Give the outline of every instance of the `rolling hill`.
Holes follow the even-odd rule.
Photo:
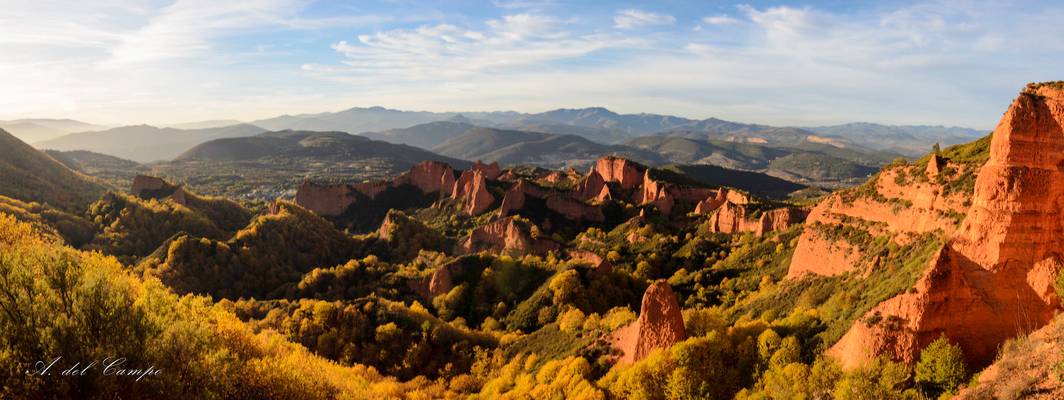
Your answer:
[[[587,165],[602,155],[617,154],[650,164],[659,164],[663,161],[661,157],[652,152],[625,146],[600,144],[578,136],[476,127],[433,148],[434,152],[450,157],[495,162],[505,165],[527,164],[548,167],[573,167]]]
[[[264,132],[262,128],[247,123],[216,128],[192,129],[162,128],[146,125],[125,126],[102,131],[86,132],[71,134],[50,140],[34,143],[36,148],[66,151],[75,150],[86,150],[140,162],[147,162],[170,159],[199,144],[214,139],[249,136]]]
[[[341,161],[374,158],[388,159],[400,164],[413,165],[425,160],[436,160],[458,165],[465,165],[469,163],[455,158],[444,157],[412,146],[394,144],[340,132],[281,131],[265,133],[249,137],[216,139],[196,146],[177,157],[174,161],[212,161],[216,162],[245,161],[267,158],[282,159],[294,159],[303,158],[319,162],[328,160]]]
[[[73,171],[48,155],[33,148],[4,130],[0,130],[0,191],[0,195],[10,197],[18,200],[45,203],[64,210],[81,210],[107,190],[105,186],[88,177]]]
[[[69,119],[18,119],[20,120],[0,121],[0,128],[4,129],[24,142],[31,143],[56,138],[70,133],[104,129],[107,127],[102,126]]]
[[[958,127],[915,125],[885,125],[861,122],[830,126],[808,127],[803,129],[822,135],[845,138],[850,141],[875,149],[900,153],[909,156],[919,155],[925,153],[936,143],[945,146],[969,142],[985,135],[987,131]]]

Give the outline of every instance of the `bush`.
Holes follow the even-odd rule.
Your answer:
[[[922,350],[920,354],[920,358],[915,368],[915,380],[924,394],[930,398],[935,398],[943,394],[952,393],[966,380],[967,374],[962,351],[960,347],[949,342],[947,338],[943,335]]]

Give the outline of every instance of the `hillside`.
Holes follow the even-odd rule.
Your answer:
[[[463,161],[453,158],[444,157],[412,146],[394,144],[339,132],[283,131],[265,133],[249,137],[217,139],[200,144],[176,157],[174,161],[208,161],[219,162],[252,160],[265,158],[284,159],[304,158],[313,161],[340,161],[372,158],[387,159],[397,164],[409,166],[425,160],[434,160],[462,165]]]
[[[81,150],[67,151],[45,150],[45,153],[74,171],[98,178],[115,187],[129,187],[142,165],[136,162],[104,154]]]
[[[870,148],[912,156],[923,154],[936,143],[945,146],[969,142],[985,135],[987,131],[958,127],[915,125],[886,125],[862,122],[851,123],[831,126],[807,127],[803,129],[822,135],[843,138]]]
[[[404,144],[425,149],[431,149],[452,138],[460,135],[475,127],[467,122],[436,121],[399,129],[391,129],[379,132],[367,132],[358,134],[373,139],[398,144]]]
[[[105,186],[94,179],[73,171],[51,157],[31,147],[5,131],[0,130],[0,183],[0,195],[20,200],[45,203],[64,210],[82,210],[106,190]]]
[[[161,160],[170,160],[200,143],[220,138],[243,137],[262,133],[264,129],[250,124],[241,124],[224,127],[186,130],[173,128],[161,128],[148,125],[127,126],[100,131],[75,133],[33,144],[36,148],[66,151],[77,150],[86,150],[144,163]]]
[[[435,147],[433,151],[443,155],[459,158],[497,162],[504,165],[527,164],[548,167],[586,166],[600,156],[611,154],[623,155],[644,162],[659,164],[662,159],[654,153],[625,146],[598,144],[578,136],[508,130],[478,127],[470,130],[459,136],[454,137]]]

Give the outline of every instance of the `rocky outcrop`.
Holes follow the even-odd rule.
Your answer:
[[[488,190],[485,176],[480,170],[473,169],[463,172],[459,179],[454,183],[451,198],[457,200],[460,205],[463,212],[469,215],[479,215],[491,207],[495,200]]]
[[[593,168],[593,172],[597,172],[601,176],[605,182],[614,182],[619,184],[622,189],[633,189],[638,187],[642,182],[646,167],[626,159],[610,156],[599,158]]]
[[[568,192],[559,192],[545,189],[524,180],[520,180],[509,189],[504,196],[498,215],[502,217],[516,213],[524,208],[529,198],[533,198],[544,201],[546,208],[563,216],[568,220],[580,221],[602,222],[606,218],[599,207],[587,204],[577,199],[572,198]]]
[[[473,230],[468,238],[463,241],[456,252],[460,254],[473,253],[483,251],[499,254],[521,256],[529,254],[543,254],[560,249],[560,245],[550,239],[539,237],[533,237],[531,226],[528,222],[515,217],[506,217],[497,219],[486,225]]]
[[[795,225],[803,223],[808,213],[805,209],[786,207],[763,212],[757,222],[754,232],[756,236],[763,236],[767,233],[786,230]]]
[[[1015,100],[993,133],[989,161],[979,170],[971,206],[960,228],[932,260],[926,272],[912,290],[883,302],[861,319],[880,323],[856,323],[828,353],[849,366],[860,365],[881,354],[911,362],[928,343],[943,334],[962,348],[970,366],[982,367],[992,360],[999,345],[1008,339],[1046,325],[1060,306],[1060,301],[1048,285],[1061,269],[1061,256],[1064,252],[1064,222],[1060,218],[1064,204],[1064,122],[1064,90],[1047,86],[1030,87]]]
[[[623,353],[619,362],[631,363],[641,360],[657,349],[665,349],[687,338],[681,310],[676,297],[668,284],[663,280],[659,280],[650,285],[643,296],[639,316],[637,320],[613,333],[611,339],[612,345]]]
[[[608,186],[602,176],[593,168],[584,179],[580,182],[573,195],[580,199],[589,200],[593,199],[606,200],[602,197],[612,198]]]
[[[494,180],[498,179],[502,173],[502,170],[497,162],[493,162],[490,164],[485,164],[478,160],[474,162],[471,170],[480,172],[484,175],[485,179]]]
[[[908,182],[900,185],[898,176],[924,172],[903,166],[884,169],[874,180],[871,193],[859,193],[860,187],[831,194],[811,209],[806,219],[806,227],[801,235],[787,276],[798,277],[806,273],[832,275],[867,267],[855,261],[861,258],[860,250],[848,244],[825,239],[819,230],[822,226],[835,227],[850,227],[868,231],[873,235],[890,235],[898,238],[940,230],[948,235],[957,229],[957,220],[950,216],[964,215],[967,194],[961,193],[945,194],[944,187],[933,180]],[[841,249],[848,253],[844,256],[834,253]]]
[[[604,257],[594,252],[582,250],[574,250],[569,253],[570,260],[578,263],[590,265],[593,269],[594,273],[602,275],[611,273],[613,269],[613,265]]]
[[[418,188],[424,194],[430,194],[439,193],[439,196],[449,195],[453,189],[455,181],[453,169],[445,163],[434,161],[424,161],[394,179],[352,184],[317,184],[306,179],[296,192],[296,203],[305,208],[323,216],[338,216],[342,214],[353,204],[361,198],[374,199],[387,190],[405,185],[411,185]]]
[[[448,164],[436,161],[429,160],[421,163],[411,168],[410,170],[396,178],[393,182],[393,186],[404,184],[409,184],[418,187],[423,192],[427,194],[439,192],[444,195],[453,188],[455,180],[455,175],[454,171]]]
[[[295,200],[297,204],[319,215],[326,216],[336,216],[342,214],[357,198],[357,191],[352,185],[342,184],[337,184],[327,185],[317,184],[307,180],[298,189]]]
[[[929,159],[925,172],[926,176],[930,179],[937,177],[943,167],[946,163],[946,161],[936,153],[932,153]]]
[[[134,179],[130,191],[135,196],[145,200],[152,199],[162,200],[168,198],[178,204],[184,205],[188,205],[189,195],[182,186],[170,184],[163,179],[156,177],[144,175],[137,175]]]
[[[428,292],[431,298],[448,293],[453,287],[451,266],[460,266],[460,264],[454,263],[438,266],[433,272],[429,281],[428,288]]]

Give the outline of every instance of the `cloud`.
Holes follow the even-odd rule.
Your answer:
[[[554,61],[581,57],[597,51],[624,43],[599,34],[575,34],[565,29],[566,22],[547,16],[531,14],[514,14],[487,21],[481,29],[466,28],[450,24],[424,25],[414,29],[399,29],[360,35],[356,42],[340,41],[332,45],[333,49],[345,56],[346,70],[311,64],[305,65],[303,70],[329,74],[341,73],[343,79],[350,82],[359,81],[359,77],[405,81],[428,80],[442,78],[456,78],[538,65]]]
[[[670,25],[675,22],[675,17],[667,14],[662,14],[634,9],[625,9],[617,12],[614,18],[614,27],[622,29],[631,29],[651,26]]]
[[[739,23],[739,20],[724,14],[719,14],[721,15],[709,16],[702,18],[703,23],[711,25],[731,25]]]

